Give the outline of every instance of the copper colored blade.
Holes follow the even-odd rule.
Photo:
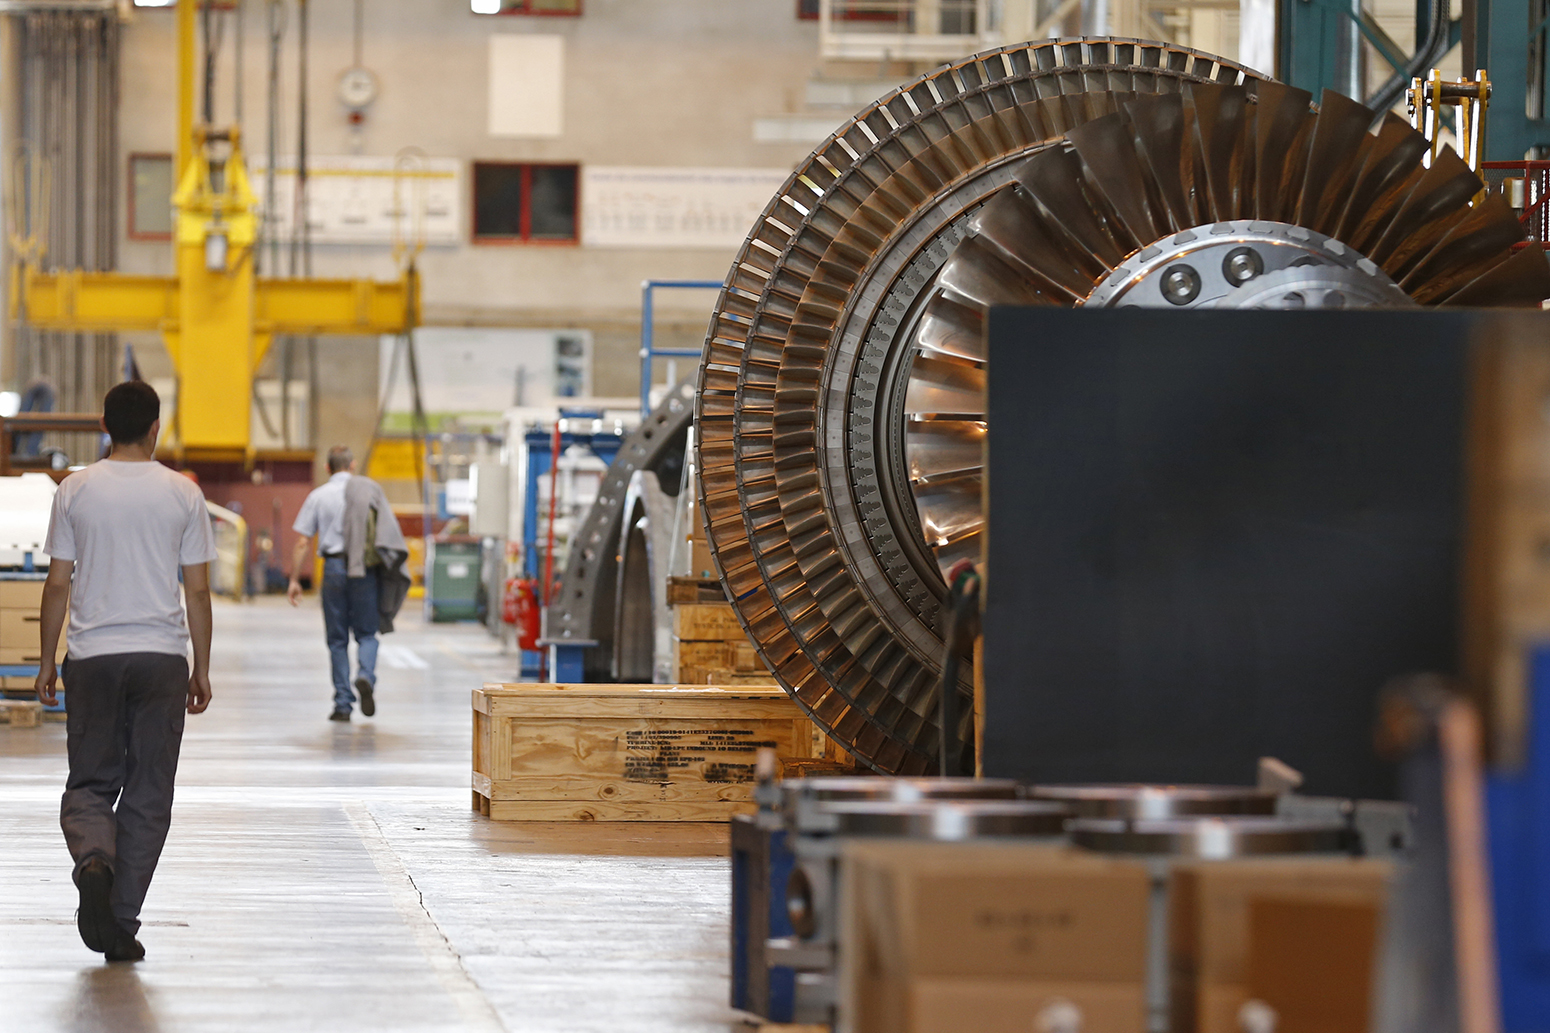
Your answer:
[[[1485,187],[1479,178],[1450,147],[1445,147],[1435,158],[1431,166],[1396,213],[1375,245],[1364,253],[1375,262],[1386,268],[1389,257],[1411,236],[1447,213],[1467,206],[1471,198]]]
[[[1304,181],[1301,185],[1297,224],[1311,228],[1333,225],[1339,218],[1329,210],[1340,207],[1358,170],[1356,163],[1374,113],[1359,103],[1326,88],[1321,96],[1321,107],[1310,144]]]
[[[934,546],[945,545],[952,540],[977,531],[983,526],[982,491],[982,474],[975,472],[963,474],[936,482],[921,482],[914,487],[916,504],[927,543]]]
[[[1089,274],[1084,274],[1080,266],[1090,264],[1083,256],[1073,256],[1064,241],[1045,226],[1035,206],[1024,201],[1016,191],[1003,190],[975,214],[970,223],[970,231],[979,241],[990,244],[1009,265],[1022,271],[1025,277],[1037,284],[1046,294],[1067,301],[1074,301],[1085,297],[1090,291],[1095,278],[1102,275],[1102,267]]]
[[[1085,167],[1087,178],[1129,237],[1127,250],[1137,249],[1166,233],[1166,223],[1160,226],[1153,220],[1146,182],[1147,177],[1135,149],[1133,135],[1121,117],[1116,114],[1086,124],[1071,131],[1068,136]]]
[[[1500,194],[1492,193],[1482,202],[1471,209],[1466,217],[1424,254],[1419,256],[1399,282],[1401,287],[1416,295],[1432,286],[1436,280],[1455,279],[1454,287],[1467,283],[1466,275],[1479,275],[1485,263],[1503,255],[1515,244],[1525,239],[1523,228],[1512,209]]]
[[[1082,164],[1075,152],[1065,147],[1052,147],[1041,152],[1023,164],[1015,174],[1016,181],[1049,213],[1055,223],[1095,260],[1112,269],[1123,261],[1123,254],[1098,221],[1082,188]]]
[[[1029,277],[1005,261],[992,246],[972,235],[960,244],[938,275],[938,283],[986,307],[1002,304],[1049,304]]]
[[[1238,217],[1242,209],[1239,187],[1242,158],[1242,140],[1246,114],[1246,92],[1242,87],[1194,84],[1186,86],[1186,102],[1193,109],[1197,148],[1203,164],[1210,200],[1211,221],[1227,221]]]
[[[1135,147],[1157,193],[1162,210],[1156,214],[1167,222],[1167,230],[1177,231],[1195,225],[1187,195],[1181,158],[1184,151],[1185,129],[1183,100],[1177,93],[1140,98],[1127,104],[1124,109],[1131,125]]]
[[[908,414],[951,414],[982,415],[985,410],[986,373],[983,368],[921,355],[915,361],[906,394],[905,409]]]
[[[904,438],[907,473],[912,480],[929,479],[979,469],[983,466],[983,450],[986,428],[983,421],[945,420],[906,421]]]
[[[1332,235],[1359,248],[1358,240],[1365,220],[1387,210],[1390,202],[1398,203],[1401,185],[1412,173],[1419,169],[1428,145],[1424,137],[1400,117],[1390,112],[1385,115],[1382,125],[1369,150]]]
[[[1255,161],[1255,213],[1257,218],[1285,222],[1295,205],[1297,195],[1288,187],[1291,182],[1301,182],[1309,142],[1316,119],[1310,110],[1311,93],[1278,83],[1260,82],[1254,84],[1256,152]]]
[[[963,302],[938,292],[927,305],[916,333],[916,340],[923,349],[975,361],[983,361],[986,357],[984,309]]]
[[[1550,265],[1541,247],[1531,243],[1468,284],[1440,303],[1449,306],[1490,306],[1538,307],[1550,294]]]

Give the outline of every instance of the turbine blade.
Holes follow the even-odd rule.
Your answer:
[[[1256,148],[1255,163],[1255,213],[1257,218],[1286,222],[1295,203],[1295,196],[1289,188],[1289,182],[1300,182],[1316,116],[1310,111],[1311,93],[1278,83],[1262,81],[1254,83]]]
[[[905,408],[907,414],[959,414],[980,416],[984,414],[986,377],[984,368],[923,355],[915,360],[906,393]]]
[[[1491,193],[1427,251],[1417,256],[1398,283],[1408,291],[1416,292],[1448,277],[1458,277],[1457,286],[1468,281],[1463,277],[1479,274],[1483,264],[1506,253],[1513,245],[1526,239],[1522,225],[1505,199],[1499,193]]]
[[[1441,302],[1448,306],[1495,306],[1538,307],[1550,294],[1550,263],[1539,245],[1530,243]]]
[[[983,445],[985,438],[985,424],[980,421],[945,420],[908,421],[905,431],[905,452],[908,475],[913,480],[941,478],[946,475],[981,469],[983,465]]]
[[[1358,170],[1357,161],[1374,114],[1362,104],[1325,88],[1310,145],[1304,181],[1300,187],[1300,202],[1296,223],[1309,228],[1331,225],[1335,220],[1329,211],[1343,200]]]
[[[1399,116],[1390,112],[1385,114],[1381,127],[1371,146],[1332,235],[1357,247],[1364,221],[1387,211],[1389,206],[1403,196],[1405,181],[1419,169],[1428,145],[1424,137]]]
[[[1484,189],[1484,184],[1451,147],[1444,147],[1393,217],[1375,245],[1364,253],[1372,260],[1387,269],[1389,259],[1406,240],[1449,211],[1464,208],[1472,197]]]
[[[944,293],[936,293],[925,307],[916,335],[916,342],[925,350],[974,361],[984,361],[987,356],[985,338],[984,309],[977,306],[966,304]]]
[[[1073,241],[1106,268],[1111,269],[1123,262],[1123,253],[1100,224],[1082,187],[1082,162],[1074,151],[1063,146],[1055,146],[1036,154],[1018,169],[1014,177],[1048,214],[1049,220],[1070,236]]]
[[[993,247],[1007,264],[1020,270],[1046,294],[1063,301],[1079,301],[1090,292],[1094,280],[1104,274],[1105,268],[1071,248],[1045,225],[1031,199],[1014,189],[1001,191],[970,220],[970,233]]]
[[[1210,221],[1227,221],[1238,217],[1243,208],[1239,189],[1241,176],[1243,131],[1246,123],[1247,92],[1241,87],[1191,83],[1186,86],[1186,102],[1193,109],[1196,140],[1210,198]]]
[[[1176,93],[1140,98],[1127,104],[1124,109],[1131,124],[1136,148],[1158,194],[1170,230],[1177,231],[1195,225],[1187,194],[1181,157],[1184,153],[1185,125],[1183,98]]]
[[[1154,241],[1167,230],[1153,222],[1144,171],[1136,152],[1132,133],[1119,115],[1111,115],[1072,130],[1068,136],[1084,166],[1088,182],[1117,219],[1119,225],[1129,237],[1127,250],[1133,250]]]

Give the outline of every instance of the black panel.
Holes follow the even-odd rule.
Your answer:
[[[1112,780],[1249,782],[1259,756],[1275,755],[1307,773],[1310,792],[1393,796],[1393,775],[1371,749],[1376,692],[1392,676],[1420,671],[1457,672],[1459,645],[1468,330],[1475,315],[1437,312],[1188,312],[995,309],[990,322],[989,571],[987,580],[985,772],[1044,781]]]

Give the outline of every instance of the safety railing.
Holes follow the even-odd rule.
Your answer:
[[[820,0],[818,21],[821,56],[826,59],[847,60],[949,61],[1004,43],[1001,25],[1003,0]]]

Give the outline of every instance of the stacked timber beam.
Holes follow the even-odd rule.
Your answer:
[[[13,575],[0,580],[0,668],[31,669],[30,673],[0,675],[0,724],[12,727],[37,727],[41,721],[64,721],[64,710],[44,710],[35,697],[35,671],[40,661],[40,613],[44,580],[41,575]],[[65,635],[61,634],[55,662],[62,662],[66,653]]]

